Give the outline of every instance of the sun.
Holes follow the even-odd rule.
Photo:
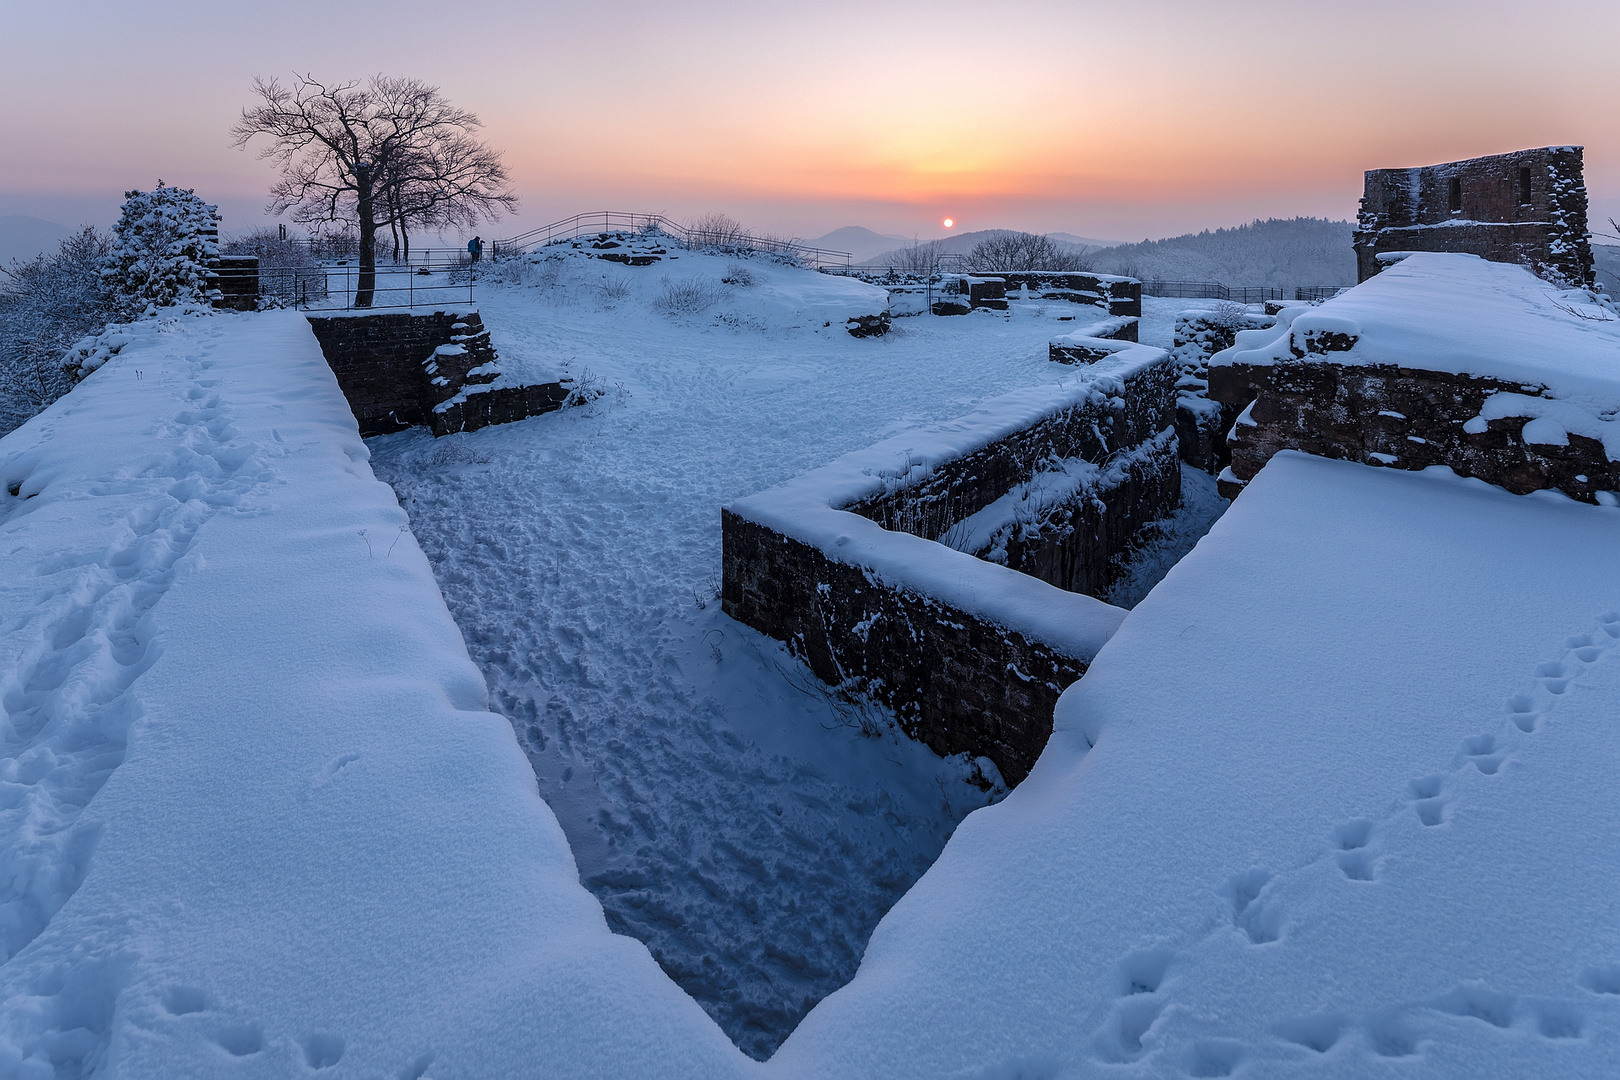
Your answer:
[[[953,218],[946,217],[943,221],[943,226],[948,229],[953,227],[955,223]]]

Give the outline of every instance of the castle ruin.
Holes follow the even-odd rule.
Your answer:
[[[1521,264],[1541,276],[1589,286],[1594,282],[1593,257],[1589,238],[1581,146],[1563,146],[1532,149],[1423,167],[1367,170],[1354,241],[1360,282],[1382,270],[1395,252],[1425,251],[1473,254],[1490,261]]]

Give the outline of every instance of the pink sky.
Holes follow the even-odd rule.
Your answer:
[[[226,138],[255,74],[349,77],[380,71],[425,77],[485,120],[487,140],[503,149],[524,206],[518,220],[484,230],[490,236],[601,207],[674,215],[723,210],[759,229],[810,237],[849,223],[907,236],[937,236],[947,215],[963,230],[1003,226],[1128,240],[1240,223],[1258,216],[1353,216],[1363,169],[1427,163],[1545,144],[1584,143],[1596,225],[1620,211],[1620,122],[1613,107],[1620,3],[1377,2],[945,3],[417,3],[122,3],[62,0],[53,4],[10,3],[0,18],[0,212],[109,224],[125,189],[167,179],[221,204],[229,230],[259,223],[271,168]]]

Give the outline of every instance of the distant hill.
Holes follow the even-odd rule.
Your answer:
[[[950,234],[930,242],[937,245],[937,251],[942,254],[967,254],[981,241],[1019,231],[1003,229],[988,229]],[[1053,232],[1046,235],[1055,241],[1088,254],[1106,246],[1115,245],[1118,241],[1106,241],[1060,232]],[[864,261],[874,265],[879,265],[895,260],[897,248],[890,244],[887,248]],[[901,246],[911,246],[909,241]]]
[[[22,215],[0,216],[0,266],[9,266],[13,260],[28,260],[43,252],[53,249],[71,234],[71,230],[56,223]]]
[[[933,241],[922,241],[922,243],[936,245],[936,251],[941,254],[967,254],[981,241],[1017,231],[1002,229],[989,229],[968,232],[948,234]],[[866,261],[874,265],[880,265],[894,260],[900,248],[913,246],[911,241],[906,241],[899,245],[890,244],[882,251],[874,255]]]
[[[1067,233],[1048,233],[1051,238],[1081,251],[1093,270],[1150,279],[1209,282],[1240,286],[1350,285],[1357,281],[1350,222],[1308,218],[1257,220],[1251,224],[1132,244],[1111,244]],[[989,229],[948,235],[934,242],[939,254],[966,254],[979,242],[1014,230]],[[899,259],[899,248],[891,247],[858,261],[879,265]]]
[[[860,226],[844,226],[820,237],[802,241],[809,246],[848,252],[857,263],[863,261],[870,255],[891,249],[906,242],[904,237],[882,234]]]
[[[1257,220],[1242,226],[1106,248],[1087,253],[1096,270],[1144,279],[1213,282],[1236,286],[1349,285],[1357,281],[1355,257],[1352,246],[1352,222],[1310,218]]]
[[[1055,240],[1059,240],[1072,245],[1089,249],[1095,249],[1111,247],[1120,245],[1123,241],[1086,237],[1064,232],[1052,232],[1045,235]]]

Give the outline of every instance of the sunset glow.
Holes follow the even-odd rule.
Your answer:
[[[942,223],[945,228],[948,229],[953,228],[955,223],[952,218],[945,218]]]
[[[467,48],[445,49],[442,5],[402,0],[382,20],[365,4],[352,10],[298,2],[267,8],[210,8],[205,20],[180,3],[154,10],[92,0],[74,5],[12,5],[3,47],[7,110],[0,122],[0,212],[109,221],[122,190],[164,175],[222,203],[229,227],[260,216],[273,169],[228,145],[225,135],[256,74],[366,75],[375,67],[426,78],[484,119],[487,139],[503,150],[524,206],[517,227],[605,206],[683,215],[722,210],[758,228],[808,236],[850,223],[923,238],[951,227],[932,206],[956,204],[950,221],[1137,239],[1270,216],[1353,216],[1363,171],[1565,142],[1584,143],[1594,222],[1620,215],[1620,146],[1604,74],[1620,25],[1617,5],[1556,1],[1504,31],[1512,5],[1384,2],[1304,6],[1257,0],[1244,3],[1034,4],[993,16],[972,5],[623,4],[611,21],[579,5],[484,3],[457,8],[457,25],[476,29]],[[50,43],[71,39],[84,62],[66,66]],[[351,44],[369,42],[361,63]],[[322,34],[285,32],[316,24]]]

